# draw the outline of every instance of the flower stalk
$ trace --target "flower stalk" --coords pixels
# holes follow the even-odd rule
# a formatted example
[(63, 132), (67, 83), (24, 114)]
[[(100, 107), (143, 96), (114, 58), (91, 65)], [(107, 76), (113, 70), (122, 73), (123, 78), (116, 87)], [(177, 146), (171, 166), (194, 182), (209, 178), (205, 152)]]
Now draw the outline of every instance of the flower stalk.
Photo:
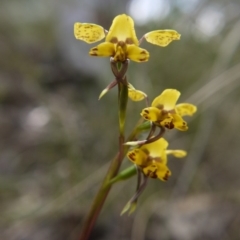
[[(91, 233), (97, 219), (101, 211), (103, 205), (107, 197), (110, 190), (111, 190), (112, 184), (111, 180), (117, 175), (123, 159), (129, 149), (129, 146), (122, 145), (121, 151), (120, 155), (120, 150), (112, 160), (108, 170), (96, 195), (91, 206), (90, 210), (87, 215), (83, 222), (81, 234), (79, 240), (88, 240)], [(141, 118), (127, 139), (129, 141), (133, 140), (141, 131), (142, 130), (138, 127), (142, 125), (143, 120)], [(130, 173), (133, 175), (135, 174)], [(132, 170), (129, 171), (132, 172)]]
[[(117, 175), (123, 159), (126, 153), (126, 146), (124, 146), (125, 136), (124, 131), (125, 127), (126, 113), (128, 98), (128, 87), (127, 80), (125, 75), (127, 68), (128, 60), (122, 65), (112, 64), (112, 68), (118, 84), (118, 101), (119, 123), (119, 150), (117, 155), (112, 161), (107, 173), (99, 190), (94, 200), (91, 208), (89, 213), (86, 218), (84, 224), (80, 238), (80, 240), (87, 240), (90, 234), (100, 212), (107, 196), (111, 188), (111, 184), (109, 184), (113, 178)], [(137, 134), (138, 130), (136, 127), (132, 135)]]

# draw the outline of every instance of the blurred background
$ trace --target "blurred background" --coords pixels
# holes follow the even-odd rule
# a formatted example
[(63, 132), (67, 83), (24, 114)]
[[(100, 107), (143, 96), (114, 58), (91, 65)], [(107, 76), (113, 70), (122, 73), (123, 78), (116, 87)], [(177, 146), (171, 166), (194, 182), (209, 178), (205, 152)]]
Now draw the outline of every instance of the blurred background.
[[(89, 49), (94, 46), (76, 40), (73, 34), (73, 23), (78, 22), (98, 23), (108, 30), (115, 15), (127, 13), (134, 19), (138, 38), (147, 32), (158, 29), (174, 29), (182, 34), (181, 41), (175, 41), (164, 49), (144, 42), (141, 46), (149, 51), (151, 55), (149, 62), (140, 64), (131, 62), (128, 73), (128, 79), (136, 88), (147, 93), (151, 101), (166, 88), (177, 88), (182, 94), (179, 102), (190, 102), (198, 106), (198, 112), (194, 117), (186, 119), (190, 129), (186, 132), (170, 131), (165, 135), (170, 144), (170, 149), (186, 149), (189, 155), (184, 159), (169, 158), (169, 166), (173, 174), (167, 183), (156, 180), (150, 180), (147, 188), (141, 197), (136, 212), (130, 216), (125, 215), (120, 217), (121, 210), (134, 193), (136, 185), (136, 178), (116, 184), (108, 198), (92, 235), (90, 239), (103, 240), (121, 239), (144, 240), (170, 240), (215, 239), (234, 240), (240, 239), (240, 161), (239, 156), (240, 126), (240, 0), (176, 0), (172, 1), (160, 0), (70, 0), (66, 1), (48, 0), (1, 0), (0, 5), (0, 180), (0, 240), (36, 240), (49, 239), (53, 240), (78, 239), (82, 220), (87, 211), (111, 160), (117, 150), (118, 141), (117, 108), (117, 92), (114, 88), (98, 102), (98, 97), (100, 93), (113, 78), (110, 68), (108, 58), (95, 58), (88, 55)], [(128, 134), (139, 118), (141, 109), (145, 107), (144, 102), (133, 103), (129, 101), (127, 121)], [(130, 162), (126, 160), (122, 167), (130, 166)]]

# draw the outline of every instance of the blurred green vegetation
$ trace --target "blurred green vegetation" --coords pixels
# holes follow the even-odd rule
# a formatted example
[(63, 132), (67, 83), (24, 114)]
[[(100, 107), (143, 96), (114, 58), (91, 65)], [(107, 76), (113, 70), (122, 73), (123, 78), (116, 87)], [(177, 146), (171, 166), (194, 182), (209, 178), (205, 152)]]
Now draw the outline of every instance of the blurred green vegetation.
[[(98, 97), (103, 88), (113, 79), (108, 59), (93, 58), (88, 56), (89, 45), (76, 40), (73, 35), (73, 24), (78, 21), (98, 23), (108, 29), (114, 16), (125, 12), (131, 15), (132, 9), (136, 9), (135, 17), (146, 16), (136, 6), (141, 7), (142, 1), (118, 1), (103, 0), (95, 1), (31, 1), (3, 0), (0, 4), (0, 72), (0, 206), (1, 216), (0, 223), (1, 239), (15, 240), (68, 239), (77, 239), (82, 218), (87, 211), (110, 161), (117, 151), (118, 137), (116, 88), (112, 90), (98, 102)], [(240, 6), (239, 0), (223, 1), (216, 0), (196, 1), (175, 0), (170, 2), (158, 1), (163, 5), (154, 19), (147, 19), (145, 23), (135, 22), (138, 37), (149, 31), (156, 29), (174, 29), (182, 34), (181, 40), (174, 42), (165, 48), (159, 48), (145, 42), (141, 45), (151, 53), (149, 62), (140, 64), (131, 62), (128, 74), (129, 81), (137, 88), (147, 93), (151, 101), (166, 88), (175, 88), (183, 92), (179, 102), (188, 101), (198, 106), (198, 112), (195, 117), (188, 119), (190, 129), (186, 132), (169, 131), (166, 135), (171, 148), (185, 149), (189, 153), (187, 158), (182, 160), (168, 159), (172, 175), (167, 183), (151, 180), (146, 190), (141, 197), (137, 211), (133, 216), (119, 216), (123, 207), (135, 192), (136, 178), (116, 184), (107, 201), (91, 239), (174, 239), (178, 240), (199, 239), (239, 239), (240, 209), (239, 189), (240, 185), (239, 171), (240, 111)], [(127, 132), (131, 130), (140, 116), (144, 103), (134, 103), (129, 101), (127, 122)], [(130, 166), (129, 162), (125, 161), (123, 166)]]

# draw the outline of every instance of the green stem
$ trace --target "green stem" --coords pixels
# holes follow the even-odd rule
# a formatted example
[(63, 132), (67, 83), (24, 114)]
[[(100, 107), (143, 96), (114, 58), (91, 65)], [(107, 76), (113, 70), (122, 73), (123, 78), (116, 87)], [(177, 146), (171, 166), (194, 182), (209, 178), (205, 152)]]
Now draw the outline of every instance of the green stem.
[[(110, 165), (107, 173), (103, 180), (102, 185), (101, 185), (99, 190), (95, 197), (90, 210), (84, 221), (82, 230), (81, 235), (79, 240), (86, 240), (88, 239), (97, 219), (100, 212), (105, 201), (106, 197), (107, 197), (112, 185), (108, 183), (112, 178), (116, 176), (120, 167), (121, 163), (121, 162), (129, 149), (130, 146), (124, 145), (123, 150), (122, 158), (118, 158), (120, 157), (119, 153), (114, 157)], [(143, 121), (141, 118), (140, 120), (132, 132), (127, 139), (127, 141), (129, 141), (134, 140), (138, 133), (139, 133), (139, 129), (138, 127)]]
[(113, 178), (118, 172), (120, 165), (121, 165), (119, 160), (120, 154), (118, 153), (116, 157), (112, 161), (107, 173), (97, 194), (93, 202), (90, 210), (84, 222), (83, 228), (81, 233), (80, 240), (86, 240), (88, 239), (97, 219), (100, 212), (107, 196), (111, 188), (111, 184), (110, 186), (108, 183), (112, 177)]
[[(125, 76), (122, 80), (122, 82), (118, 81), (118, 87), (119, 103), (118, 101), (119, 109), (118, 107), (119, 115), (119, 133), (121, 137), (124, 137), (124, 132), (126, 116), (126, 111), (128, 99), (128, 89), (126, 77)], [(119, 148), (120, 150), (120, 145)], [(119, 142), (121, 142), (120, 140)]]
[[(79, 240), (87, 240), (89, 237), (104, 203), (112, 186), (109, 182), (112, 178), (116, 176), (118, 172), (121, 165), (122, 161), (128, 150), (129, 146), (123, 145), (124, 141), (124, 130), (125, 120), (127, 101), (128, 96), (127, 93), (128, 89), (127, 88), (127, 84), (119, 83), (119, 126), (120, 130), (119, 139), (119, 151), (112, 161), (109, 168), (107, 173), (98, 192), (95, 197), (90, 210), (84, 221), (82, 231)], [(138, 125), (142, 123), (142, 119), (140, 121), (134, 129), (128, 138), (128, 142), (129, 141), (133, 140), (139, 132)]]

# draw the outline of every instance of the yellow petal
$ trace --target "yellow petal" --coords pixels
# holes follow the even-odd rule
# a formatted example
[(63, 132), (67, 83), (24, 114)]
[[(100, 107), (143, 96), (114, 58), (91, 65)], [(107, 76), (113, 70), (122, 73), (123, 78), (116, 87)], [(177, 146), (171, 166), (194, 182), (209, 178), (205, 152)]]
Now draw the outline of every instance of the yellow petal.
[(106, 37), (106, 42), (109, 42), (116, 43), (120, 41), (122, 41), (128, 44), (133, 44), (138, 45), (138, 40), (135, 33), (134, 27), (134, 23), (132, 18), (131, 17), (124, 14), (115, 17), (108, 33)]
[(169, 115), (171, 115), (167, 117), (160, 122), (160, 125), (169, 129), (173, 129), (174, 127), (173, 120), (173, 116), (172, 118), (171, 114), (167, 114)]
[(155, 122), (157, 121), (161, 118), (162, 114), (161, 115), (161, 110), (157, 109), (159, 108), (153, 107), (147, 107), (149, 108), (144, 108), (140, 114), (144, 119)]
[(138, 148), (132, 150), (127, 153), (127, 157), (130, 158), (128, 159), (137, 165), (143, 167), (147, 165), (148, 164), (147, 161), (148, 157), (147, 153), (142, 150)]
[(137, 47), (139, 46), (132, 45), (128, 45), (127, 48), (127, 58), (133, 61), (138, 62), (144, 62), (148, 61), (149, 57), (149, 52), (146, 50), (142, 48)]
[(147, 96), (144, 92), (134, 89), (129, 88), (128, 91), (128, 95), (131, 100), (136, 101), (140, 101), (146, 98)]
[(105, 37), (105, 32), (104, 28), (100, 26), (95, 24), (85, 23), (79, 23), (79, 22), (74, 24), (74, 35), (76, 39), (85, 41), (85, 42), (89, 43), (93, 43), (99, 41)]
[(170, 175), (171, 177), (171, 172), (166, 165), (162, 164), (160, 164), (154, 163), (144, 168), (143, 169), (143, 173), (147, 176), (153, 178), (158, 178), (163, 181), (169, 180), (168, 179)]
[(179, 40), (181, 35), (176, 31), (174, 30), (155, 30), (157, 31), (152, 31), (144, 35), (145, 39), (150, 43), (163, 47), (167, 46), (168, 44), (174, 40)]
[(114, 48), (114, 44), (106, 42), (105, 42), (103, 43), (102, 43), (95, 47), (91, 49), (90, 50), (89, 54), (92, 56), (98, 56), (102, 57), (107, 56), (113, 56), (115, 51)]
[(160, 180), (165, 181), (167, 181), (170, 176), (171, 176), (171, 172), (167, 166), (163, 164), (160, 165), (160, 163), (158, 168), (157, 175), (157, 176)]
[(173, 118), (173, 122), (172, 122), (174, 126), (174, 128), (178, 129), (179, 130), (184, 131), (188, 130), (188, 128), (187, 123), (183, 120), (181, 116), (177, 114), (171, 114), (171, 115)]
[(166, 161), (166, 155), (165, 151), (168, 145), (168, 142), (163, 138), (161, 138), (151, 143), (145, 144), (140, 147), (140, 151), (141, 150), (148, 153), (151, 158), (152, 159), (156, 159), (154, 160), (158, 161), (162, 163), (165, 163)]
[(146, 166), (146, 167), (142, 169), (144, 174), (149, 177), (152, 178), (157, 178), (157, 174), (158, 168), (156, 164), (152, 164), (148, 166)]
[(152, 103), (152, 107), (156, 107), (160, 109), (163, 109), (167, 111), (172, 110), (174, 109), (177, 101), (180, 96), (180, 92), (178, 90), (174, 89), (166, 89), (157, 97), (156, 97)]
[(178, 158), (182, 158), (186, 156), (187, 154), (187, 152), (183, 150), (166, 150), (166, 154), (168, 155), (171, 154), (176, 157)]
[(197, 111), (197, 107), (195, 105), (187, 103), (180, 103), (182, 104), (177, 104), (176, 107), (176, 111), (180, 116), (184, 116), (186, 115), (191, 116)]

